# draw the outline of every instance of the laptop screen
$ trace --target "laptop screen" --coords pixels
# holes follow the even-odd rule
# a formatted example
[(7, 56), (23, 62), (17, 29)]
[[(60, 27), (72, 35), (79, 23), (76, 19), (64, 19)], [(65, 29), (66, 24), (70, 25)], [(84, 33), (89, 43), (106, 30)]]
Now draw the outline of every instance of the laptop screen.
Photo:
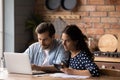
[(32, 71), (30, 62), (28, 54), (22, 53), (6, 52), (4, 52), (5, 64), (6, 67), (9, 73), (15, 73), (28, 74), (32, 74)]

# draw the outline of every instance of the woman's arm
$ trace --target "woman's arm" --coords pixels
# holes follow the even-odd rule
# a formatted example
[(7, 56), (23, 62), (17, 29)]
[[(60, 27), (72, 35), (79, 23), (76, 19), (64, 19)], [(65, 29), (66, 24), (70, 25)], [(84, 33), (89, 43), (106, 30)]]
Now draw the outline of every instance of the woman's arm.
[(64, 68), (60, 69), (61, 71), (67, 74), (77, 75), (84, 76), (91, 76), (90, 72), (88, 71), (90, 70), (79, 70), (68, 68)]

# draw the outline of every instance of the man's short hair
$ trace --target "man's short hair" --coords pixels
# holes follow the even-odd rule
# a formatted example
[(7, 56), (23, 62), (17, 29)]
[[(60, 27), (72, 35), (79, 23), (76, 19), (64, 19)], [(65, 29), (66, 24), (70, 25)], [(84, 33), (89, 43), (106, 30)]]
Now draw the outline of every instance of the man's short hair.
[(37, 34), (41, 34), (45, 32), (49, 32), (49, 36), (52, 37), (55, 33), (55, 29), (53, 24), (49, 22), (44, 22), (40, 24), (37, 26), (37, 27), (35, 31)]

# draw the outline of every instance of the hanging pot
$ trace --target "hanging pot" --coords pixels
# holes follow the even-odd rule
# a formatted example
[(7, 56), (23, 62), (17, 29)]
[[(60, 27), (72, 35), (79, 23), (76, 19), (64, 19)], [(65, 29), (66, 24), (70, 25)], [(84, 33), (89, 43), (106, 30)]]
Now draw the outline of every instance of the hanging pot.
[(61, 3), (62, 8), (65, 10), (72, 10), (76, 7), (77, 3), (77, 0), (62, 0)]
[(56, 34), (56, 38), (59, 38), (60, 39), (61, 34), (64, 28), (66, 27), (67, 23), (60, 17), (56, 18), (53, 22), (54, 27), (55, 25)]
[(48, 10), (57, 10), (60, 6), (61, 0), (45, 0), (45, 5)]

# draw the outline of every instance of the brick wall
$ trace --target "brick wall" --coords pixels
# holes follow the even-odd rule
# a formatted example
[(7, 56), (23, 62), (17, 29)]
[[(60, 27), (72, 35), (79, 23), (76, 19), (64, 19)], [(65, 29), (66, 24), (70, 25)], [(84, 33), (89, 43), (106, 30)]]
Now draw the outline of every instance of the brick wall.
[[(36, 0), (35, 8), (35, 12), (39, 14), (45, 16), (46, 14), (48, 19), (49, 19), (48, 14), (49, 16), (54, 15), (61, 15), (65, 17), (65, 16), (69, 15), (73, 16), (75, 15), (80, 16), (79, 20), (78, 18), (63, 18), (64, 21), (68, 23), (66, 24), (74, 24), (78, 25), (79, 28), (89, 37), (89, 36), (93, 37), (96, 41), (104, 34), (108, 33), (115, 34), (118, 38), (120, 31), (120, 0), (78, 0), (78, 3), (76, 7), (73, 11), (69, 11), (65, 10), (62, 8), (61, 7), (57, 10), (52, 11), (47, 9), (45, 6), (44, 0), (40, 1), (42, 0)], [(56, 17), (55, 17), (50, 20), (53, 21), (54, 21)]]

